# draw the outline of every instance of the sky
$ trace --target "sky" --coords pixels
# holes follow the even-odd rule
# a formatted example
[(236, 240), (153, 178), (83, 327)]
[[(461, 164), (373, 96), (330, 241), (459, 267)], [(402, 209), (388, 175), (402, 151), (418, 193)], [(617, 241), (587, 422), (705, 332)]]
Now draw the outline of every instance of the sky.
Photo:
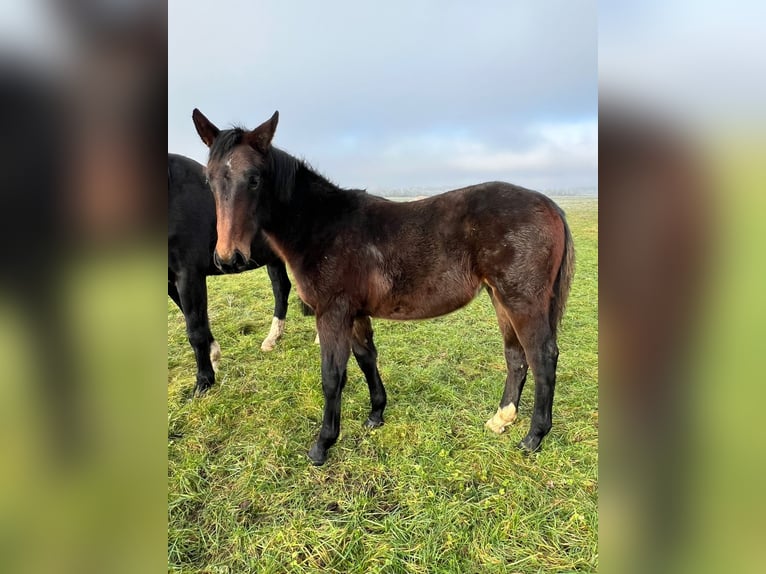
[(168, 0), (168, 150), (205, 162), (207, 151), (194, 130), (190, 114), (196, 106), (220, 128), (240, 125), (252, 129), (277, 111), (281, 112), (274, 144), (307, 162), (340, 186), (379, 190), (416, 188), (437, 190), (497, 179), (544, 191), (597, 186), (597, 2), (545, 1), (388, 1), (384, 3), (286, 1)]
[(766, 115), (766, 76), (764, 70), (766, 3), (754, 0), (725, 3), (715, 0), (646, 0), (639, 2), (610, 0), (599, 3), (599, 79), (602, 96), (619, 95), (645, 107), (660, 111), (664, 116), (706, 129), (723, 127), (762, 126)]

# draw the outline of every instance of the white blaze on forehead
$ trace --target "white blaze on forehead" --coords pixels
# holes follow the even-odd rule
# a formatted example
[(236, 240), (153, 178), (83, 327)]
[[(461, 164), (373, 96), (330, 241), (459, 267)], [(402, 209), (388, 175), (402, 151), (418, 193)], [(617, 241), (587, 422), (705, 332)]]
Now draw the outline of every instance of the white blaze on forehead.
[(366, 248), (371, 257), (378, 263), (384, 263), (384, 258), (382, 253), (376, 246), (372, 244), (367, 244)]
[(232, 159), (233, 158), (229, 157), (226, 162), (225, 164), (227, 168), (231, 169), (232, 167)]

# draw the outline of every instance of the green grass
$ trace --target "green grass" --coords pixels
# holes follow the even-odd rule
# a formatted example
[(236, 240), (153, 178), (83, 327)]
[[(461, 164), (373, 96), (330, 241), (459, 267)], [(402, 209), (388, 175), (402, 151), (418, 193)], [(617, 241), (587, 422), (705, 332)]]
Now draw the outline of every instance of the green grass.
[(466, 308), (442, 318), (418, 322), (374, 321), (380, 370), (389, 397), (385, 426), (370, 432), (362, 427), (370, 403), (364, 378), (352, 358), (344, 396), (341, 436), (324, 467), (312, 467), (305, 455), (319, 429), (323, 405), (319, 375), (319, 349), (314, 344), (313, 319), (301, 317), (293, 294), (285, 334), (273, 353), (261, 353), (259, 344), (269, 329), (273, 302), (266, 271), (209, 279), (211, 325), (224, 354), (216, 386), (202, 399), (189, 400), (195, 372), (194, 356), (187, 342), (182, 316), (168, 298), (168, 569), (174, 572), (456, 572), (460, 573), (597, 571), (598, 400), (597, 207), (596, 199), (561, 199), (573, 232), (577, 254), (577, 273), (559, 337), (560, 352), (553, 427), (540, 452), (527, 457), (514, 447), (529, 428), (534, 383), (531, 374), (523, 393), (518, 420), (500, 437), (485, 430), (484, 423), (496, 410), (506, 378), (502, 344), (489, 298), (484, 293)]

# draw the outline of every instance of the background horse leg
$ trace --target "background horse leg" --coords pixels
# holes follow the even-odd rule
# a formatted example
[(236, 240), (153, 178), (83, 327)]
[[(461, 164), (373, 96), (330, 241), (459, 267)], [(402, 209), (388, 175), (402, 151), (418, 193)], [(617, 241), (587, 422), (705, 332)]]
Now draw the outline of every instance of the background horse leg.
[(507, 425), (511, 424), (516, 419), (521, 394), (527, 377), (528, 367), (525, 353), (514, 329), (507, 311), (492, 295), (490, 291), (498, 322), (504, 341), (504, 351), (507, 367), (507, 376), (504, 390), (497, 413), (485, 423), (489, 429), (498, 434), (502, 433)]
[(178, 292), (176, 285), (176, 278), (174, 273), (173, 275), (169, 276), (168, 289), (168, 294), (181, 311), (183, 314), (183, 309), (181, 303), (180, 295)]
[(352, 329), (352, 320), (344, 313), (336, 312), (323, 314), (317, 318), (317, 327), (321, 341), (322, 379), (322, 385), (324, 397), (324, 409), (322, 427), (315, 443), (309, 451), (308, 456), (314, 465), (321, 465), (327, 460), (327, 451), (337, 440), (340, 430), (341, 402), (341, 395), (347, 379), (347, 364), (351, 351)]
[[(184, 313), (179, 292), (176, 286), (176, 278), (175, 274), (169, 275), (168, 290), (168, 294), (178, 307), (181, 312)], [(214, 338), (210, 345), (210, 358), (214, 372), (217, 372), (221, 356), (221, 351), (219, 343)]]
[(197, 365), (197, 378), (195, 392), (203, 393), (214, 384), (215, 379), (212, 361), (216, 351), (220, 358), (220, 350), (211, 333), (208, 320), (206, 278), (204, 273), (184, 271), (176, 275), (176, 287), (180, 296), (182, 310), (186, 321), (187, 333), (191, 345), (194, 351)]
[(383, 414), (386, 404), (386, 394), (377, 366), (377, 350), (373, 341), (373, 331), (370, 317), (361, 317), (354, 320), (352, 335), (352, 350), (355, 358), (366, 379), (370, 394), (371, 409), (370, 414), (364, 426), (368, 428), (375, 428), (383, 425)]
[(277, 342), (281, 337), (284, 332), (285, 320), (288, 304), (288, 297), (291, 287), (291, 283), (287, 274), (285, 265), (281, 260), (276, 263), (267, 265), (267, 270), (271, 281), (273, 294), (275, 301), (274, 315), (269, 334), (264, 340), (261, 345), (261, 350), (267, 352), (273, 350)]

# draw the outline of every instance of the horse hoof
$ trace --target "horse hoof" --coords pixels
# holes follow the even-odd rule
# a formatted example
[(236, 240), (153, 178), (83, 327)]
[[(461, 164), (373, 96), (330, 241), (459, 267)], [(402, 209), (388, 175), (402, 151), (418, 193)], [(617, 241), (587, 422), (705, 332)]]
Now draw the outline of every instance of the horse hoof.
[(315, 444), (309, 451), (307, 456), (314, 466), (321, 466), (326, 462), (327, 458), (327, 453), (326, 449), (322, 449)]
[(494, 433), (500, 435), (505, 431), (505, 424), (498, 424), (494, 417), (485, 422), (485, 427)]
[(194, 389), (193, 396), (201, 396), (205, 394), (210, 387), (214, 384), (215, 380), (214, 376), (207, 374), (198, 373), (196, 379), (196, 383)]
[(384, 422), (382, 419), (378, 419), (368, 418), (365, 422), (363, 426), (368, 429), (374, 429), (383, 426)]
[(542, 440), (542, 438), (535, 435), (528, 434), (527, 436), (518, 443), (517, 447), (521, 450), (526, 454), (530, 454), (535, 452), (539, 450)]
[(517, 411), (516, 407), (512, 402), (504, 407), (499, 407), (497, 411), (493, 417), (486, 421), (485, 425), (488, 429), (497, 434), (502, 434), (507, 426), (514, 422), (517, 416)]
[(213, 384), (207, 383), (209, 384), (197, 384), (195, 387), (194, 392), (194, 396), (197, 397), (201, 397), (205, 395), (212, 385)]
[(275, 347), (276, 341), (270, 341), (269, 339), (265, 339), (267, 340), (264, 340), (261, 346), (261, 350), (264, 352), (268, 352), (273, 351)]

